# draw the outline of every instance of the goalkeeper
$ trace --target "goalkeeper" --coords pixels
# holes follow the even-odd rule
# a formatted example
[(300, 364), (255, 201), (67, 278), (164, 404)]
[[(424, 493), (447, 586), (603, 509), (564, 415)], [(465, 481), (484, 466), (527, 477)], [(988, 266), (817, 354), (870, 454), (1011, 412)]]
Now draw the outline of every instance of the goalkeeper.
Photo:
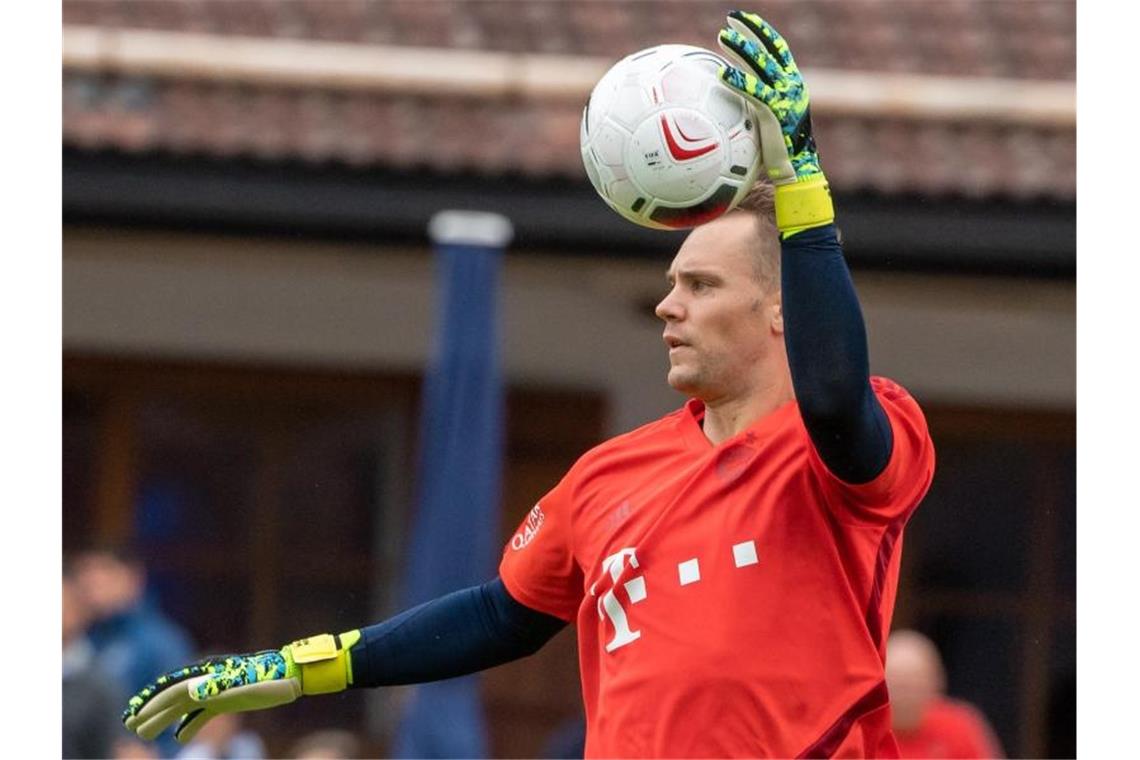
[(668, 383), (689, 397), (683, 408), (588, 451), (535, 507), (504, 550), (498, 576), (481, 586), (460, 590), (368, 627), (312, 636), (276, 649), (204, 660), (159, 677), (130, 700), (123, 722), (146, 740), (172, 726), (183, 743), (220, 712), (269, 708), (309, 695), (457, 677), (531, 654), (569, 623), (577, 623), (588, 757), (707, 756), (895, 756), (883, 660), (898, 579), (903, 527), (931, 484), (935, 456), (923, 415), (913, 397), (891, 380), (870, 376), (864, 323), (833, 223), (832, 202), (812, 134), (807, 88), (785, 40), (755, 14), (735, 11), (718, 40), (731, 61), (720, 76), (755, 107), (768, 183), (759, 184), (741, 208), (691, 231), (667, 270), (668, 292), (657, 307), (669, 356)]

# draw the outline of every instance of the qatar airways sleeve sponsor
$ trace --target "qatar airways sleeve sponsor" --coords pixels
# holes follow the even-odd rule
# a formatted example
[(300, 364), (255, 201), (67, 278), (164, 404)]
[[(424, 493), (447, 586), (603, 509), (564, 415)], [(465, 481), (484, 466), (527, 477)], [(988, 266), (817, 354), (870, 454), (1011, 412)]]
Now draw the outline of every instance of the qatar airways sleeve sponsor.
[(519, 551), (527, 546), (538, 533), (545, 521), (545, 517), (540, 502), (535, 505), (529, 513), (527, 517), (510, 541), (510, 546), (513, 551)]

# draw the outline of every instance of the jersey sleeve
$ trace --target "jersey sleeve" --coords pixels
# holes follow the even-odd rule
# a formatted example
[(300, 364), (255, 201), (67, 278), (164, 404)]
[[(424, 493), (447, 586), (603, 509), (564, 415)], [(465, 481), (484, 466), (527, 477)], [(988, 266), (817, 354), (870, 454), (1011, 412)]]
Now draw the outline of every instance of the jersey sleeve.
[(812, 446), (811, 451), (812, 466), (822, 480), (828, 503), (836, 512), (838, 517), (873, 522), (891, 521), (903, 516), (918, 504), (929, 489), (933, 476), (935, 461), (934, 447), (921, 408), (905, 388), (886, 378), (871, 377), (872, 388), (890, 423), (893, 438), (891, 455), (884, 470), (871, 481), (860, 484), (846, 483), (830, 472)]
[(571, 539), (572, 491), (571, 475), (569, 474), (534, 506), (504, 547), (499, 573), (508, 591), (515, 600), (532, 609), (569, 621), (574, 619), (583, 594), (583, 576), (573, 555)]

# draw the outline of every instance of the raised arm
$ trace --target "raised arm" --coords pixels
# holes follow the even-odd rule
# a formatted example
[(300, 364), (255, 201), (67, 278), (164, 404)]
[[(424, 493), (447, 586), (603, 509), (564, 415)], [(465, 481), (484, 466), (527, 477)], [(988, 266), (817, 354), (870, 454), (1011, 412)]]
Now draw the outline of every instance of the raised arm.
[(186, 744), (213, 717), (221, 713), (264, 709), (291, 702), (301, 696), (337, 692), (345, 689), (425, 682), (465, 675), (532, 654), (566, 625), (565, 621), (530, 609), (512, 598), (499, 578), (482, 585), (461, 590), (413, 608), (382, 623), (336, 635), (323, 634), (296, 641), (281, 648), (248, 654), (211, 657), (161, 676), (131, 698), (122, 720), (128, 729), (149, 741), (176, 722), (175, 738)]
[(754, 14), (733, 10), (718, 40), (727, 57), (739, 66), (722, 69), (721, 80), (748, 97), (755, 107), (767, 177), (775, 184), (776, 223), (782, 240), (781, 284), (786, 346), (797, 401), (813, 444), (831, 473), (850, 483), (868, 482), (881, 472), (889, 461), (892, 445), (890, 424), (870, 385), (866, 334), (862, 315), (837, 236), (829, 187), (821, 168), (811, 125), (808, 90), (786, 42), (769, 23)]
[(803, 421), (822, 460), (831, 472), (848, 483), (869, 482), (885, 468), (891, 453), (892, 441), (890, 424), (870, 385), (866, 334), (860, 307), (836, 235), (835, 226), (830, 225), (806, 230), (783, 240), (781, 273), (786, 347), (795, 391)]

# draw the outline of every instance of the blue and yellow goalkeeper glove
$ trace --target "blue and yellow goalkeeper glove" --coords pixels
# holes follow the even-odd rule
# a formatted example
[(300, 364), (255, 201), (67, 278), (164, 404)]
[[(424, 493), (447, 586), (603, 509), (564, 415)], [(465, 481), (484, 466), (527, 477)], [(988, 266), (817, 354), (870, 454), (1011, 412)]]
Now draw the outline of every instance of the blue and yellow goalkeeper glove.
[(146, 740), (152, 740), (180, 718), (174, 737), (181, 743), (189, 742), (210, 719), (221, 713), (263, 709), (289, 703), (301, 696), (343, 691), (352, 682), (351, 659), (348, 651), (360, 638), (360, 632), (355, 630), (337, 636), (323, 634), (294, 642), (277, 650), (268, 650), (255, 653), (208, 658), (161, 676), (130, 699), (122, 718), (124, 726)]
[(720, 30), (718, 44), (736, 66), (721, 67), (720, 79), (755, 104), (763, 159), (768, 178), (776, 187), (776, 222), (782, 236), (786, 237), (803, 230), (831, 223), (834, 219), (834, 211), (827, 181), (822, 171), (811, 125), (808, 90), (786, 42), (773, 27), (756, 14), (735, 10), (727, 16), (728, 27)]

